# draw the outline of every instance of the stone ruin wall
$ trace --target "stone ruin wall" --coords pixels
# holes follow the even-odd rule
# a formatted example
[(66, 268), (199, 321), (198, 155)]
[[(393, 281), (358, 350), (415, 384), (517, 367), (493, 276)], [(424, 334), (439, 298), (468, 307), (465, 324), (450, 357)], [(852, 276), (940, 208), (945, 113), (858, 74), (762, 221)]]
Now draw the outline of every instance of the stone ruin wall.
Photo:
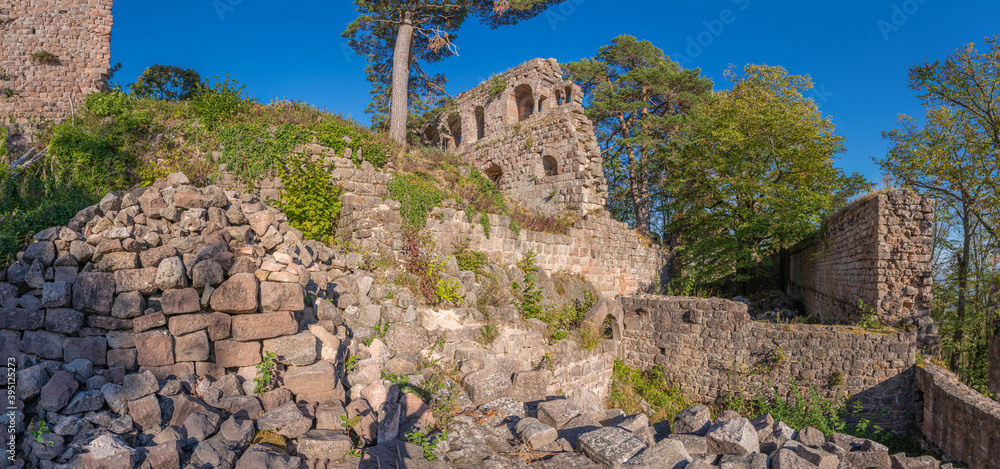
[[(685, 395), (704, 402), (713, 402), (736, 390), (776, 385), (780, 393), (790, 393), (790, 384), (813, 385), (825, 398), (849, 396), (864, 407), (862, 415), (885, 428), (906, 432), (915, 423), (921, 404), (913, 386), (917, 346), (916, 333), (879, 334), (844, 326), (784, 325), (750, 321), (745, 304), (721, 299), (647, 296), (626, 296), (621, 298), (624, 313), (620, 347), (626, 364), (644, 370), (662, 366), (668, 379), (680, 385)], [(774, 359), (779, 350), (785, 360)]]
[(923, 396), (923, 411), (920, 426), (922, 433), (945, 452), (966, 463), (974, 469), (1000, 468), (1000, 461), (997, 457), (1000, 452), (1000, 405), (960, 382), (955, 374), (931, 364), (916, 367), (916, 386)]
[(988, 356), (988, 391), (1000, 394), (1000, 335), (991, 338), (989, 343)]
[[(501, 190), (514, 202), (533, 211), (550, 214), (565, 210), (581, 213), (604, 210), (607, 193), (607, 182), (603, 172), (603, 161), (592, 124), (584, 114), (582, 90), (572, 82), (564, 80), (561, 66), (553, 59), (534, 59), (504, 73), (455, 98), (453, 110), (443, 113), (422, 131), (422, 141), (460, 155), (496, 182)], [(499, 94), (491, 95), (490, 88), (494, 80), (499, 80), (508, 86)]]
[(892, 190), (864, 198), (825, 222), (823, 231), (791, 251), (788, 261), (788, 293), (804, 303), (807, 312), (818, 315), (821, 319), (851, 322), (858, 320), (864, 313), (858, 309), (858, 301), (863, 300), (866, 308), (872, 309), (889, 325), (900, 325), (911, 319), (923, 329), (922, 334), (934, 335), (938, 332), (929, 319), (933, 280), (931, 261), (933, 232), (934, 201), (904, 190)]
[[(58, 121), (72, 114), (74, 108), (79, 108), (86, 94), (106, 89), (110, 62), (110, 43), (112, 28), (112, 0), (17, 0), (0, 4), (0, 76), (7, 78), (0, 82), (0, 87), (20, 93), (10, 98), (0, 97), (0, 117), (5, 125), (10, 125), (8, 118), (13, 117), (24, 134), (13, 142), (21, 145), (31, 138), (35, 125), (46, 120)], [(33, 63), (31, 55), (44, 50), (58, 57), (58, 64)]]

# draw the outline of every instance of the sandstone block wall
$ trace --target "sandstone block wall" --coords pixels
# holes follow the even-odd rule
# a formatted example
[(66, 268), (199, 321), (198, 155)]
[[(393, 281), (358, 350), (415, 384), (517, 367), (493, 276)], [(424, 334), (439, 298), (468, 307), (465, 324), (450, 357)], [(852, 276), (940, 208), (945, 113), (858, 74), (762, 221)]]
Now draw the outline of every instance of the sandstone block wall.
[(469, 239), (471, 248), (495, 257), (504, 265), (511, 265), (522, 259), (525, 253), (533, 248), (537, 254), (537, 265), (549, 273), (563, 272), (582, 275), (605, 297), (612, 298), (620, 294), (629, 294), (645, 290), (660, 283), (663, 268), (667, 265), (667, 256), (654, 245), (648, 244), (626, 225), (599, 214), (588, 215), (576, 222), (566, 235), (521, 230), (519, 234), (510, 229), (509, 216), (489, 215), (490, 234), (488, 238), (480, 224), (469, 221), (464, 211), (451, 209), (435, 209), (431, 214), (427, 227), (439, 247), (447, 250), (458, 242)]
[[(26, 137), (32, 134), (32, 123), (44, 120), (60, 120), (70, 115), (74, 106), (78, 109), (84, 97), (91, 92), (106, 89), (110, 59), (110, 41), (112, 29), (112, 0), (18, 0), (0, 4), (0, 78), (0, 87), (12, 90), (17, 94), (8, 99), (0, 99), (0, 117), (5, 125), (9, 125), (8, 115), (22, 126)], [(59, 58), (57, 64), (33, 63), (31, 55), (45, 50)]]
[(898, 325), (909, 319), (914, 319), (927, 335), (937, 334), (929, 319), (933, 278), (931, 263), (934, 201), (904, 190), (893, 190), (864, 198), (826, 221), (821, 232), (791, 251), (788, 264), (788, 293), (803, 302), (807, 311), (825, 320), (854, 322), (865, 313), (858, 309), (859, 300), (864, 302), (866, 309), (873, 309), (887, 324)]
[(576, 84), (563, 80), (563, 71), (554, 59), (535, 59), (497, 76), (497, 80), (508, 85), (499, 94), (489, 92), (492, 80), (457, 97), (453, 108), (441, 115), (422, 132), (425, 143), (441, 146), (462, 156), (493, 179), (510, 199), (522, 206), (545, 213), (552, 213), (567, 209), (581, 212), (604, 209), (607, 192), (607, 183), (603, 171), (603, 162), (592, 123), (584, 114), (582, 90)]
[(974, 469), (991, 468), (1000, 468), (1000, 461), (997, 457), (1000, 452), (1000, 403), (991, 400), (961, 383), (953, 373), (933, 365), (916, 366), (916, 386), (923, 396), (923, 416), (921, 427), (924, 434), (945, 452), (966, 463)]
[(916, 333), (878, 334), (847, 326), (786, 325), (751, 322), (745, 304), (720, 299), (650, 296), (625, 296), (621, 298), (625, 316), (621, 344), (622, 356), (628, 365), (645, 370), (658, 365), (663, 367), (668, 378), (679, 384), (686, 395), (705, 402), (715, 401), (736, 390), (774, 384), (782, 394), (791, 392), (791, 383), (811, 384), (825, 397), (850, 395), (865, 408), (862, 415), (885, 428), (906, 431), (915, 422), (920, 406), (913, 385), (913, 369), (917, 348)]

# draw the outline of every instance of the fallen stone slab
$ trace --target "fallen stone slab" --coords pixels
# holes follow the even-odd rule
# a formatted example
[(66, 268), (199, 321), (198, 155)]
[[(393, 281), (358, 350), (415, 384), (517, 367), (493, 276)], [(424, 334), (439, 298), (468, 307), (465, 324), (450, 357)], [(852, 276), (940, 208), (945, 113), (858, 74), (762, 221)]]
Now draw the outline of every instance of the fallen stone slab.
[(603, 467), (610, 468), (621, 468), (630, 459), (638, 453), (646, 448), (645, 442), (626, 430), (618, 427), (606, 427), (580, 435), (578, 442), (578, 450)]

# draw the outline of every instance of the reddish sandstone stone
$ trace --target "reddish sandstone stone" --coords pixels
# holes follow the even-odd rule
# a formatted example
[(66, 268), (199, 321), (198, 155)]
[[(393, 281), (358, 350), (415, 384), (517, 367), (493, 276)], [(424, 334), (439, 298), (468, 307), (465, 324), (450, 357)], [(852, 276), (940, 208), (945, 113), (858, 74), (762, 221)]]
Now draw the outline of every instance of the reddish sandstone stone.
[(114, 272), (114, 277), (116, 285), (116, 293), (120, 293), (134, 291), (138, 291), (143, 294), (148, 295), (155, 293), (157, 291), (155, 284), (156, 268), (146, 268), (142, 269), (132, 269), (118, 270)]
[(231, 318), (230, 316), (222, 313), (212, 313), (194, 314), (175, 316), (171, 317), (169, 321), (169, 331), (175, 336), (183, 335), (200, 330), (207, 329), (210, 338), (214, 341), (229, 338)]
[(178, 314), (194, 313), (201, 310), (200, 297), (197, 291), (193, 288), (186, 288), (184, 289), (178, 289), (168, 290), (163, 293), (160, 301), (163, 313), (167, 315)]
[(274, 311), (300, 311), (305, 307), (303, 290), (302, 286), (296, 283), (264, 282), (260, 286), (261, 307), (264, 312)]
[(250, 366), (256, 365), (261, 362), (261, 344), (258, 342), (240, 342), (233, 340), (222, 340), (214, 343), (215, 361), (217, 365), (224, 368)]
[(174, 345), (173, 338), (167, 331), (157, 330), (135, 334), (134, 340), (138, 354), (137, 362), (141, 366), (158, 366), (171, 365), (175, 363), (174, 356)]
[(278, 312), (236, 316), (232, 317), (232, 335), (235, 340), (245, 341), (265, 339), (295, 334), (299, 327), (291, 312), (283, 311)]
[(217, 311), (234, 314), (243, 314), (256, 312), (258, 308), (258, 296), (259, 288), (257, 279), (253, 274), (241, 273), (232, 276), (213, 291), (210, 300), (210, 306)]
[(153, 314), (148, 314), (138, 317), (133, 320), (133, 328), (135, 332), (143, 332), (154, 328), (163, 326), (167, 324), (165, 315), (161, 313), (151, 313)]

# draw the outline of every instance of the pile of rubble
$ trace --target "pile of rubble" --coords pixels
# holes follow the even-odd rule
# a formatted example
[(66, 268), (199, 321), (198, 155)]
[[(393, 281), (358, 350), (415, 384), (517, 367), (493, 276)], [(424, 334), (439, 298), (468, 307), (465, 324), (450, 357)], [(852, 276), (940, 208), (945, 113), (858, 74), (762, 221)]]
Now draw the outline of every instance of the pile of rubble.
[(741, 302), (748, 305), (748, 312), (753, 320), (771, 322), (787, 322), (794, 318), (803, 315), (803, 308), (799, 303), (783, 292), (776, 290), (766, 290), (753, 293), (747, 296), (747, 298), (739, 297), (733, 298), (733, 301)]

